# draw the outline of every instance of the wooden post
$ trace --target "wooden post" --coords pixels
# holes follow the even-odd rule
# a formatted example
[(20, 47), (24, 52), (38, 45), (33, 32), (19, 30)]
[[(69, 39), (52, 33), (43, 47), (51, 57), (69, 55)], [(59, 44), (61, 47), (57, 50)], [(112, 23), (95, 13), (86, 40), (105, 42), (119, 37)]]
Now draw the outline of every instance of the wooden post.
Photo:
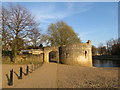
[(26, 71), (26, 75), (28, 75), (29, 71), (29, 66), (27, 65)]

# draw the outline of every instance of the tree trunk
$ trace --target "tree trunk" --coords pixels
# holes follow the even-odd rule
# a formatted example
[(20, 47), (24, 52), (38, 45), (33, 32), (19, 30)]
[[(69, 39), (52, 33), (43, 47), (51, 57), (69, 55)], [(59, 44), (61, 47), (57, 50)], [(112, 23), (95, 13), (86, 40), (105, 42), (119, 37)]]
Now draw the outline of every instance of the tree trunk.
[(12, 52), (13, 60), (12, 60), (15, 64), (17, 61), (17, 40), (16, 38), (13, 45)]

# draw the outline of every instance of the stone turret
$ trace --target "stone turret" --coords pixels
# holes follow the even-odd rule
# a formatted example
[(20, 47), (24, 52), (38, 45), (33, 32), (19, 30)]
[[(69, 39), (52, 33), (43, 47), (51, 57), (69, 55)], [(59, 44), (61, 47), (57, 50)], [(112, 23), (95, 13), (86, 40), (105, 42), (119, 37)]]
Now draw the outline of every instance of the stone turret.
[(91, 44), (91, 40), (87, 40), (89, 41), (86, 43)]
[(74, 65), (85, 66), (92, 67), (92, 59), (91, 46), (91, 42), (89, 39), (87, 43), (81, 43), (72, 45), (64, 46), (63, 46), (59, 48), (60, 62), (65, 64)]

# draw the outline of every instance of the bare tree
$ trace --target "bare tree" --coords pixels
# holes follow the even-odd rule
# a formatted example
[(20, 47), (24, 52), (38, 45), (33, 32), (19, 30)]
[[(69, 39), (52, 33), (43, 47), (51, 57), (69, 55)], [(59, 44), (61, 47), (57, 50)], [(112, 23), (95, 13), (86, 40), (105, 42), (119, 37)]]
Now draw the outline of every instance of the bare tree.
[(50, 41), (48, 40), (49, 36), (46, 34), (42, 34), (41, 37), (40, 41), (41, 43), (39, 44), (44, 44), (45, 46), (49, 46), (50, 45)]
[(10, 46), (11, 40), (10, 42), (10, 37), (9, 28), (8, 28), (6, 23), (8, 22), (9, 18), (9, 14), (7, 10), (7, 8), (6, 10), (3, 6), (2, 9), (2, 14), (1, 12), (2, 16), (2, 39), (3, 47), (2, 45), (3, 50), (6, 50), (8, 46), (9, 44)]
[(32, 35), (29, 36), (30, 40), (30, 42), (32, 45), (32, 46), (36, 47), (40, 45), (40, 42), (41, 36), (40, 32), (38, 28), (36, 28), (36, 29), (32, 31)]
[[(9, 37), (12, 42), (12, 48), (13, 56), (16, 57), (18, 49), (19, 49), (19, 45), (18, 43), (20, 39), (22, 40), (29, 39), (29, 36), (32, 35), (34, 30), (36, 30), (38, 24), (37, 23), (35, 20), (34, 16), (32, 16), (32, 15), (25, 7), (18, 5), (12, 5), (14, 4), (9, 5), (9, 8), (5, 9), (7, 8), (3, 9), (3, 12), (8, 12), (7, 13), (6, 17), (9, 17), (7, 21), (3, 24), (3, 28), (4, 26), (8, 29), (9, 35)], [(4, 14), (3, 16), (3, 18), (5, 14), (3, 13)]]
[(106, 46), (105, 46), (101, 43), (100, 42), (98, 49), (98, 53), (101, 55), (106, 55)]
[(115, 49), (114, 50), (113, 47), (114, 45), (114, 49), (115, 47), (116, 49), (115, 45), (116, 47), (119, 42), (119, 39), (111, 39), (106, 42), (107, 46), (107, 53), (111, 55), (114, 51), (115, 53)]

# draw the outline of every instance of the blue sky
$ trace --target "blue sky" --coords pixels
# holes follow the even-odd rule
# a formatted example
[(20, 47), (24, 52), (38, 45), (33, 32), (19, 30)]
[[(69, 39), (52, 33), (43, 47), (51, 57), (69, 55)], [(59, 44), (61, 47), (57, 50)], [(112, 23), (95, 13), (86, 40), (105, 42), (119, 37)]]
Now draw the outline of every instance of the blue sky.
[[(112, 38), (117, 38), (118, 36), (118, 3), (116, 2), (74, 2), (76, 3), (70, 2), (58, 2), (60, 3), (50, 2), (46, 3), (42, 2), (26, 2), (20, 3), (22, 2), (16, 2), (21, 5), (22, 5), (28, 9), (32, 14), (36, 16), (36, 19), (39, 23), (40, 21), (40, 26), (42, 30), (42, 33), (46, 33), (48, 25), (51, 23), (55, 23), (57, 20), (61, 20), (65, 21), (68, 25), (72, 26), (76, 33), (78, 33), (79, 36), (83, 42), (87, 42), (87, 40), (91, 40), (93, 45), (98, 46), (99, 46), (100, 43), (106, 44), (106, 41)], [(2, 3), (6, 5), (9, 3)]]

